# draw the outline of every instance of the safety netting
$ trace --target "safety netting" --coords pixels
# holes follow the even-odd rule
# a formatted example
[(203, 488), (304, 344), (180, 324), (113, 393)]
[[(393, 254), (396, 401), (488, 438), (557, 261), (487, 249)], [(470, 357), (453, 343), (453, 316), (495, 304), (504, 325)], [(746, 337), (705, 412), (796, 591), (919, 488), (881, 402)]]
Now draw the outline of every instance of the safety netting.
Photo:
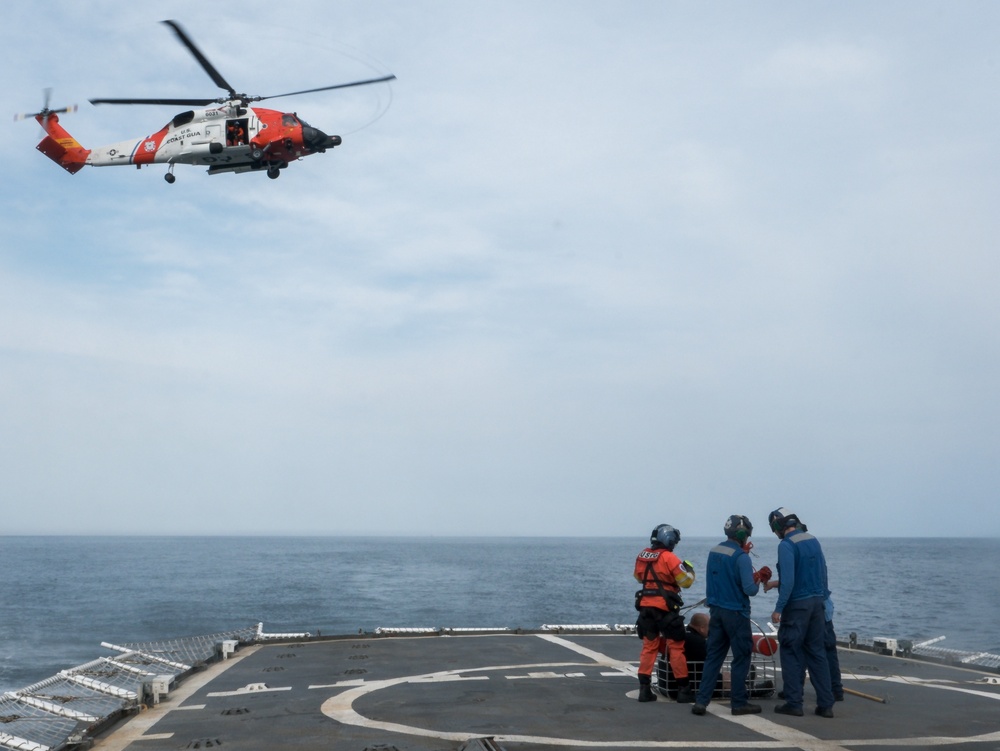
[(264, 632), (260, 623), (255, 626), (213, 634), (149, 642), (132, 642), (119, 645), (101, 644), (105, 648), (117, 653), (63, 671), (40, 682), (0, 696), (0, 749), (7, 751), (56, 751), (85, 741), (90, 733), (116, 717), (140, 708), (145, 701), (157, 699), (159, 693), (165, 692), (174, 679), (224, 654), (223, 645), (248, 644), (276, 637)]

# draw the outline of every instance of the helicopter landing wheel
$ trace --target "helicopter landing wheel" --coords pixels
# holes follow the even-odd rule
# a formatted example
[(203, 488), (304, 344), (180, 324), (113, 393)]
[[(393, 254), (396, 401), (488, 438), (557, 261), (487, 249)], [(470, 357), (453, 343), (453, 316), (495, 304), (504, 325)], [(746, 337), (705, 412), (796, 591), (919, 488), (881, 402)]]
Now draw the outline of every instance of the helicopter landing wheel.
[(280, 171), (278, 167), (270, 167), (267, 171), (267, 176), (272, 179), (277, 179), (280, 175)]
[(165, 181), (169, 184), (173, 184), (175, 182), (176, 178), (172, 173), (168, 172), (164, 176)]
[(249, 155), (252, 161), (259, 162), (263, 157), (263, 151), (260, 149), (255, 147), (250, 151)]

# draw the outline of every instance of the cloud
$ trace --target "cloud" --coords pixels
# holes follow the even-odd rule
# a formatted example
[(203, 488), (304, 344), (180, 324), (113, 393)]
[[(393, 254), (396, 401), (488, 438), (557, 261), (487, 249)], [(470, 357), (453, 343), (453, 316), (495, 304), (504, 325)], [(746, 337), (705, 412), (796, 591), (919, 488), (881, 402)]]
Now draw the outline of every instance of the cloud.
[[(875, 534), (968, 534), (962, 524), (926, 524), (942, 502), (967, 511), (987, 502), (996, 477), (997, 307), (993, 290), (997, 150), (991, 128), (996, 70), (981, 63), (984, 22), (957, 11), (944, 25), (904, 6), (782, 14), (641, 4), (610, 12), (597, 5), (436, 6), (430, 10), (347, 2), (333, 20), (305, 3), (296, 10), (316, 21), (305, 30), (277, 27), (266, 45), (241, 43), (269, 12), (255, 3), (224, 27), (198, 3), (181, 3), (172, 11), (231, 81), (265, 94), (392, 71), (399, 80), (349, 94), (271, 101), (344, 138), (343, 147), (296, 162), (275, 182), (258, 175), (211, 175), (179, 165), (177, 184), (165, 185), (162, 167), (63, 173), (35, 151), (37, 126), (0, 122), (11, 173), (0, 185), (7, 237), (0, 259), (0, 441), (11, 532), (204, 533), (209, 510), (234, 509), (226, 532), (438, 534), (637, 534), (668, 516), (688, 534), (713, 534), (734, 509), (754, 517), (791, 503), (825, 534)], [(17, 6), (6, 29), (12, 100), (36, 107), (41, 86), (54, 85), (58, 102), (100, 95), (207, 95), (215, 87), (150, 9), (108, 0), (91, 13), (57, 2), (66, 19), (40, 32), (36, 9)], [(88, 146), (154, 130), (175, 113), (157, 108), (86, 108), (64, 122)]]
[(777, 48), (750, 70), (749, 79), (758, 85), (791, 90), (823, 90), (866, 87), (885, 74), (887, 65), (881, 54), (874, 50), (855, 43), (827, 39), (810, 42), (795, 42)]

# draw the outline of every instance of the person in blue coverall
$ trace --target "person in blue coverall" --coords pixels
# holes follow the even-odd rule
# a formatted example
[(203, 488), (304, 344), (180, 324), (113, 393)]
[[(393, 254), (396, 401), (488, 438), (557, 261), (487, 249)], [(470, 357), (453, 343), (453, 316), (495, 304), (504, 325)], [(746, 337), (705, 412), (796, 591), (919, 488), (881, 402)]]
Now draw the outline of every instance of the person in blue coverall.
[(761, 706), (749, 703), (746, 682), (749, 671), (753, 646), (749, 596), (757, 595), (764, 570), (755, 573), (749, 557), (744, 548), (752, 532), (752, 525), (747, 517), (733, 514), (725, 523), (724, 530), (727, 539), (717, 545), (710, 551), (706, 568), (706, 600), (710, 610), (710, 617), (705, 664), (692, 712), (697, 715), (704, 715), (713, 693), (726, 655), (732, 649), (731, 680), (731, 714), (736, 715), (761, 713)]
[[(825, 620), (824, 633), (824, 646), (830, 673), (831, 688), (835, 701), (844, 701), (844, 690), (837, 649), (837, 639), (833, 623), (834, 604), (829, 595), (824, 602), (824, 616)], [(811, 674), (810, 679), (814, 682)]]
[(807, 667), (817, 696), (816, 715), (832, 719), (834, 699), (825, 645), (826, 628), (825, 603), (829, 595), (826, 561), (819, 541), (807, 531), (796, 515), (783, 507), (771, 512), (768, 519), (770, 527), (779, 539), (777, 568), (779, 596), (771, 617), (772, 622), (778, 624), (779, 653), (783, 682), (784, 703), (775, 708), (776, 713), (802, 717), (805, 675)]

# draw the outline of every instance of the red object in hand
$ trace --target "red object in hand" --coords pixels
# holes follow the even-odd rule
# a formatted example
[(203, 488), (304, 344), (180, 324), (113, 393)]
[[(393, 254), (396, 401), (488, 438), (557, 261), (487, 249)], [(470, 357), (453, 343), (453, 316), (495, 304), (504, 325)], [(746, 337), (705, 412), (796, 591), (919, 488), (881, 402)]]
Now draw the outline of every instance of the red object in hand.
[(772, 578), (772, 572), (770, 568), (765, 565), (758, 570), (754, 572), (754, 581), (757, 583), (766, 583)]

